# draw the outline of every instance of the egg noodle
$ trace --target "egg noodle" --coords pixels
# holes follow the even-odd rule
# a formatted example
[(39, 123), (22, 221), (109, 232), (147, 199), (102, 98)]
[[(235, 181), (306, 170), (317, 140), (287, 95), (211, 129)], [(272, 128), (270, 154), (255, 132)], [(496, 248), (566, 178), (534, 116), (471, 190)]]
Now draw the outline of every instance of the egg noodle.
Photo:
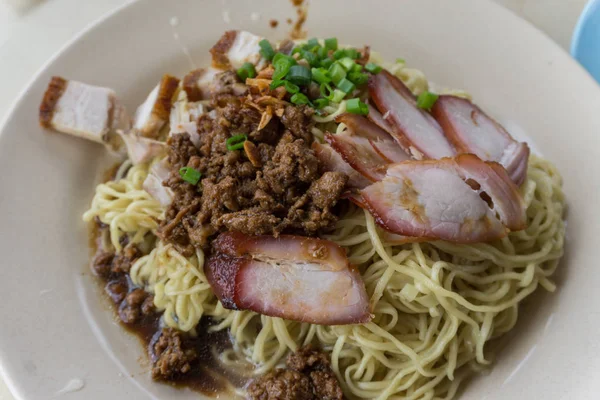
[[(129, 272), (133, 283), (154, 294), (154, 304), (162, 312), (164, 325), (194, 334), (196, 326), (203, 316), (209, 316), (218, 322), (209, 329), (229, 330), (234, 347), (220, 355), (222, 363), (253, 376), (260, 375), (282, 364), (287, 354), (308, 343), (316, 343), (331, 355), (331, 366), (348, 398), (363, 399), (452, 399), (464, 378), (489, 364), (492, 356), (485, 345), (513, 328), (517, 321), (519, 303), (540, 286), (549, 291), (556, 290), (551, 278), (563, 253), (565, 230), (563, 215), (565, 203), (560, 176), (551, 163), (532, 154), (529, 160), (528, 177), (520, 189), (527, 208), (527, 228), (490, 243), (463, 245), (439, 241), (398, 245), (386, 242), (386, 238), (369, 213), (348, 203), (333, 231), (324, 236), (345, 248), (351, 263), (358, 267), (364, 280), (374, 318), (369, 323), (360, 325), (324, 326), (285, 320), (245, 311), (227, 310), (217, 301), (203, 272), (205, 257), (201, 249), (193, 257), (185, 258), (169, 244), (158, 242), (151, 252), (136, 261)], [(110, 241), (117, 251), (121, 249), (119, 238), (126, 233), (134, 244), (155, 233), (165, 210), (143, 190), (142, 184), (148, 172), (148, 165), (124, 165), (118, 174), (121, 179), (98, 185), (90, 210), (83, 215), (88, 222), (96, 217), (110, 227)], [(422, 72), (397, 64), (385, 66), (400, 78), (416, 93), (429, 87)], [(330, 128), (335, 114), (343, 113), (345, 107), (343, 102), (329, 110), (331, 114), (325, 118), (316, 117), (315, 138)], [(467, 96), (464, 92), (450, 91), (454, 94)]]

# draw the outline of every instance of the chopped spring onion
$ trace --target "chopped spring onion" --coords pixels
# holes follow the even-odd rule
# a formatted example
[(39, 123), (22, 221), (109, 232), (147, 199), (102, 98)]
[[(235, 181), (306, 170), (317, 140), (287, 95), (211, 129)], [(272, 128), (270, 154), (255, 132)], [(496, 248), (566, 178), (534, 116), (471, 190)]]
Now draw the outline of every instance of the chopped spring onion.
[(355, 63), (350, 70), (352, 72), (361, 72), (363, 68), (363, 66), (359, 64)]
[(405, 62), (406, 61), (402, 58), (397, 58), (396, 61), (396, 63), (404, 64)]
[(333, 50), (333, 51), (337, 50), (338, 44), (337, 38), (327, 38), (329, 39), (325, 39), (324, 44), (326, 49), (329, 50)]
[(179, 173), (181, 177), (184, 181), (189, 183), (193, 185), (196, 185), (199, 181), (201, 177), (201, 172), (191, 167), (184, 167), (179, 169)]
[(377, 74), (381, 72), (382, 71), (382, 67), (376, 64), (370, 62), (365, 65), (365, 69), (369, 72), (375, 74)]
[(346, 70), (346, 71), (350, 71), (355, 64), (354, 60), (348, 57), (344, 57), (338, 61)]
[(323, 59), (328, 57), (328, 52), (327, 48), (323, 47), (319, 47), (316, 52), (317, 56), (319, 59)]
[(342, 79), (342, 80), (337, 83), (337, 88), (347, 94), (353, 92), (356, 87), (354, 83), (353, 83), (349, 80), (345, 78)]
[(331, 96), (333, 95), (333, 88), (327, 83), (322, 83), (320, 86), (320, 92), (322, 96), (323, 97), (328, 99), (331, 100), (330, 97)]
[(344, 68), (338, 63), (334, 63), (329, 69), (328, 71), (331, 78), (333, 82), (337, 85), (339, 81), (340, 81), (346, 77), (346, 72)]
[(350, 113), (362, 115), (367, 115), (369, 111), (367, 104), (363, 103), (359, 98), (355, 98), (347, 100), (346, 105), (346, 111)]
[(256, 72), (255, 68), (253, 64), (249, 62), (245, 62), (237, 71), (237, 74), (240, 79), (244, 82), (249, 78), (253, 78), (256, 76)]
[(312, 68), (311, 72), (312, 74), (312, 79), (320, 84), (324, 83), (328, 83), (331, 82), (331, 78), (330, 78), (327, 70), (323, 68)]
[(304, 58), (309, 64), (312, 68), (313, 67), (320, 65), (318, 56), (314, 53), (309, 51), (304, 51), (300, 54), (302, 54), (302, 58)]
[(437, 94), (429, 92), (430, 91), (423, 91), (418, 97), (417, 102), (417, 106), (422, 109), (428, 110), (432, 110), (431, 109), (437, 100), (439, 96)]
[(304, 86), (308, 85), (311, 81), (311, 71), (307, 67), (300, 65), (295, 65), (290, 68), (289, 72), (286, 77), (289, 81), (297, 85)]
[(348, 48), (350, 49), (345, 49), (345, 53), (347, 57), (349, 57), (353, 59), (357, 59), (360, 58), (360, 54), (357, 50), (353, 48)]
[(310, 103), (310, 102), (307, 96), (301, 93), (296, 93), (291, 97), (290, 101), (294, 104), (298, 105), (302, 105)]
[(338, 89), (335, 89), (331, 95), (332, 96), (327, 97), (327, 99), (334, 103), (339, 103), (343, 100), (346, 95), (346, 93)]
[(267, 60), (272, 60), (275, 55), (275, 51), (270, 43), (267, 39), (264, 39), (259, 42), (260, 50), (260, 54)]
[(300, 53), (304, 50), (303, 46), (297, 46), (293, 48), (291, 54), (292, 55), (297, 54), (295, 53)]
[(239, 134), (231, 137), (226, 140), (226, 144), (227, 150), (232, 151), (242, 149), (244, 145), (244, 143), (247, 139), (247, 135), (245, 134)]
[(273, 81), (270, 85), (270, 89), (273, 90), (277, 88), (277, 87), (284, 86), (287, 92), (291, 94), (293, 94), (298, 93), (300, 89), (299, 88), (298, 86), (290, 82), (283, 80), (276, 80), (278, 81)]
[(272, 62), (275, 70), (272, 79), (275, 80), (279, 80), (285, 77), (288, 73), (291, 67), (296, 64), (296, 60), (292, 57), (286, 55), (282, 53), (277, 53), (274, 57)]
[(347, 77), (349, 80), (358, 86), (362, 85), (368, 82), (368, 75), (364, 73), (360, 72), (350, 72)]
[(306, 47), (310, 49), (316, 46), (319, 46), (319, 42), (317, 38), (312, 38), (308, 40), (306, 44)]
[(325, 98), (320, 98), (313, 101), (315, 108), (320, 109), (321, 109), (329, 104), (329, 100)]
[(331, 67), (331, 64), (332, 66), (334, 62), (335, 61), (330, 58), (325, 58), (321, 60), (320, 64), (322, 68), (326, 68), (326, 69)]
[(335, 51), (333, 55), (334, 57), (334, 59), (338, 60), (345, 57), (346, 55), (346, 50), (344, 49), (339, 49)]

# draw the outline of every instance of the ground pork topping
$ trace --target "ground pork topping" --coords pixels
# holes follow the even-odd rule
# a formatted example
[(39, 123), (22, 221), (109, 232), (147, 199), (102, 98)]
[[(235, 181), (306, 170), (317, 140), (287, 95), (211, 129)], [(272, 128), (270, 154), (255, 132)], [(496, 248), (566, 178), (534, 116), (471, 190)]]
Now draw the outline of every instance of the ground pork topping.
[[(212, 86), (210, 112), (201, 116), (198, 125), (199, 145), (195, 146), (187, 133), (173, 135), (169, 140), (168, 160), (173, 170), (165, 184), (174, 191), (175, 197), (159, 230), (160, 236), (185, 255), (192, 255), (195, 247), (207, 246), (209, 237), (221, 231), (234, 230), (253, 235), (261, 234), (278, 235), (285, 232), (312, 236), (332, 227), (337, 219), (334, 209), (347, 182), (347, 176), (341, 173), (322, 172), (320, 164), (312, 149), (313, 108), (293, 105), (267, 93), (248, 89), (233, 72), (228, 71), (216, 76)], [(184, 167), (194, 168), (202, 174), (200, 182), (196, 185), (183, 181), (178, 170)], [(246, 143), (234, 150), (228, 147), (228, 139), (235, 137), (246, 137)]]

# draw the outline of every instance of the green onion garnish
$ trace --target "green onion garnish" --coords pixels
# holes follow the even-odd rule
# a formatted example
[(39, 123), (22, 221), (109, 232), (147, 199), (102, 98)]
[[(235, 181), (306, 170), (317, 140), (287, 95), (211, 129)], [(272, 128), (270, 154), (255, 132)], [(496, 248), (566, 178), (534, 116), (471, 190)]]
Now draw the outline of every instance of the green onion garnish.
[(189, 167), (184, 167), (179, 169), (179, 173), (181, 177), (184, 181), (189, 183), (193, 185), (196, 185), (199, 181), (201, 177), (201, 172), (193, 168)]
[(346, 93), (338, 89), (335, 89), (331, 95), (332, 96), (327, 97), (327, 99), (334, 103), (338, 103), (342, 101), (346, 95)]
[(298, 86), (290, 82), (283, 80), (278, 80), (276, 81), (272, 81), (270, 85), (270, 89), (273, 90), (277, 88), (277, 87), (284, 86), (287, 92), (291, 94), (293, 94), (298, 93), (300, 89), (299, 88)]
[(365, 69), (369, 72), (375, 74), (377, 74), (381, 72), (383, 68), (378, 65), (370, 62), (365, 65)]
[(319, 64), (319, 60), (318, 56), (314, 53), (309, 51), (304, 51), (301, 53), (303, 58), (308, 62), (311, 67), (318, 66)]
[(311, 71), (307, 67), (300, 65), (295, 65), (290, 68), (288, 73), (286, 77), (289, 81), (297, 85), (304, 86), (308, 85), (311, 81)]
[(360, 56), (360, 54), (356, 49), (352, 48), (348, 48), (350, 49), (345, 49), (345, 55), (353, 59), (358, 59)]
[(240, 79), (244, 82), (249, 78), (253, 78), (256, 76), (256, 72), (255, 68), (253, 64), (249, 62), (245, 62), (237, 71), (237, 74)]
[(296, 60), (292, 57), (286, 55), (282, 53), (277, 53), (274, 57), (272, 62), (275, 70), (272, 79), (275, 80), (279, 80), (285, 77), (289, 72), (291, 67), (296, 64)]
[(333, 82), (337, 85), (340, 80), (344, 79), (346, 75), (345, 69), (337, 62), (332, 65), (331, 66), (328, 71), (331, 78)]
[(359, 64), (355, 63), (350, 70), (352, 72), (361, 72), (363, 68), (363, 66)]
[(297, 46), (293, 48), (291, 54), (292, 55), (297, 54), (295, 53), (300, 53), (304, 50), (303, 46)]
[(319, 46), (319, 42), (317, 38), (310, 38), (306, 43), (306, 47), (310, 49), (311, 48), (316, 47), (314, 46)]
[(231, 137), (226, 140), (226, 144), (227, 150), (232, 151), (242, 149), (244, 145), (244, 143), (247, 139), (247, 135), (245, 134), (239, 134)]
[(331, 82), (331, 78), (329, 76), (328, 71), (323, 68), (312, 68), (311, 71), (312, 75), (312, 79), (320, 84), (324, 83), (328, 83)]
[(406, 61), (402, 58), (397, 58), (396, 61), (396, 63), (400, 63), (404, 64), (405, 62)]
[(275, 52), (272, 46), (268, 40), (264, 39), (259, 42), (260, 50), (260, 54), (267, 60), (272, 60), (275, 54)]
[(328, 57), (328, 52), (327, 48), (323, 47), (319, 47), (316, 52), (317, 56), (319, 59), (323, 59)]
[(439, 96), (437, 94), (426, 91), (423, 91), (418, 97), (417, 102), (417, 106), (422, 109), (431, 110), (431, 109), (437, 100)]
[(348, 57), (344, 57), (338, 61), (346, 70), (347, 71), (351, 70), (352, 68), (355, 64), (354, 60)]
[(333, 95), (333, 88), (327, 83), (322, 83), (320, 86), (320, 92), (322, 96), (323, 97), (328, 99), (331, 100), (330, 97), (331, 96)]
[(313, 101), (313, 102), (316, 109), (321, 109), (323, 108), (329, 104), (329, 100), (325, 98), (320, 98)]
[(368, 106), (364, 103), (358, 98), (354, 98), (346, 101), (346, 110), (350, 113), (362, 115), (367, 115), (369, 111)]
[(333, 55), (336, 60), (340, 59), (346, 56), (346, 50), (344, 49), (339, 49), (335, 51)]
[(333, 51), (337, 50), (338, 44), (337, 38), (327, 38), (329, 39), (325, 39), (324, 44), (326, 49), (329, 50), (333, 50)]
[(349, 80), (358, 86), (362, 85), (368, 82), (368, 75), (364, 73), (360, 72), (350, 72), (347, 77)]
[(342, 79), (342, 80), (337, 83), (337, 88), (347, 94), (352, 92), (356, 87), (354, 83), (353, 83), (349, 80), (345, 78)]
[(300, 105), (308, 104), (310, 102), (307, 96), (301, 93), (297, 93), (293, 95), (290, 100), (293, 104)]
[(331, 67), (331, 66), (334, 62), (335, 61), (330, 58), (323, 58), (320, 63), (321, 67), (327, 69)]

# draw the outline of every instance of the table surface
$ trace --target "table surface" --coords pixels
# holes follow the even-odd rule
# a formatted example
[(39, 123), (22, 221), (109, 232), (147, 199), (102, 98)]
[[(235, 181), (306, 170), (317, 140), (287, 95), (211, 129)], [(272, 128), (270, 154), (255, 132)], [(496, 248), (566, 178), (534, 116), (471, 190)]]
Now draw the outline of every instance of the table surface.
[[(3, 121), (16, 98), (39, 69), (69, 40), (88, 25), (106, 13), (132, 0), (0, 0), (0, 76), (0, 121)], [(587, 0), (493, 0), (506, 7), (539, 28), (566, 50), (568, 50), (573, 31), (578, 18)], [(0, 378), (0, 400), (14, 400), (8, 389)]]

